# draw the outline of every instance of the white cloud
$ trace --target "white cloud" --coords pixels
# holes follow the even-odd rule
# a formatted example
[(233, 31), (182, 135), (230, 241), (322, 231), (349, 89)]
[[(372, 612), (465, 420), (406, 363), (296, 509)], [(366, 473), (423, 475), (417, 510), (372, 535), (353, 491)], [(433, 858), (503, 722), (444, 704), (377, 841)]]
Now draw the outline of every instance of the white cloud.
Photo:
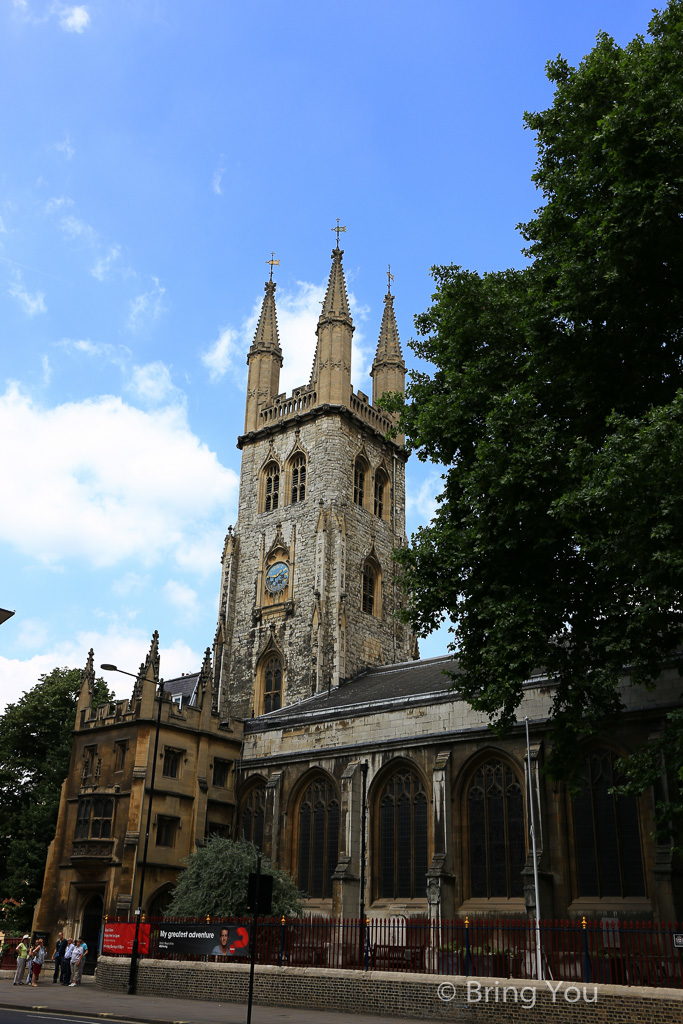
[(74, 201), (68, 197), (62, 196), (60, 197), (53, 197), (48, 200), (45, 205), (45, 212), (50, 214), (66, 207), (74, 206)]
[(126, 597), (133, 593), (137, 593), (143, 591), (149, 585), (150, 579), (149, 575), (143, 575), (130, 571), (112, 583), (112, 590), (118, 597)]
[[(0, 399), (0, 435), (13, 440), (0, 449), (0, 478), (13, 499), (0, 505), (0, 538), (33, 559), (54, 566), (74, 558), (95, 567), (112, 566), (134, 556), (141, 567), (169, 559), (201, 574), (208, 568), (205, 564), (187, 566), (187, 552), (195, 545), (204, 548), (206, 533), (228, 522), (235, 509), (238, 486), (238, 474), (220, 464), (216, 456), (190, 431), (182, 403), (146, 413), (110, 396), (48, 408), (41, 407), (12, 384)], [(212, 566), (217, 556), (214, 548)]]
[[(41, 674), (48, 673), (56, 667), (84, 668), (90, 647), (94, 650), (97, 676), (103, 675), (119, 700), (130, 697), (134, 684), (134, 679), (117, 673), (102, 671), (99, 666), (104, 662), (115, 664), (126, 671), (135, 673), (147, 655), (151, 638), (140, 629), (123, 629), (117, 624), (104, 632), (87, 631), (79, 633), (75, 640), (68, 640), (55, 645), (49, 650), (25, 660), (0, 657), (0, 711), (7, 703), (14, 702), (25, 692), (35, 686)], [(163, 679), (171, 679), (186, 673), (198, 670), (203, 657), (182, 640), (177, 640), (168, 647), (160, 646), (160, 673)]]
[(60, 224), (60, 228), (65, 236), (72, 239), (79, 239), (90, 245), (96, 244), (97, 240), (97, 234), (91, 226), (74, 216), (70, 215), (63, 218)]
[(201, 359), (204, 365), (209, 369), (211, 380), (216, 380), (221, 378), (230, 370), (234, 368), (236, 355), (242, 357), (244, 353), (242, 339), (239, 333), (229, 328), (224, 328), (220, 333), (218, 338), (206, 352), (202, 354)]
[(196, 618), (198, 611), (197, 592), (186, 584), (169, 578), (163, 589), (164, 596), (169, 603), (180, 612), (184, 620), (190, 621)]
[(18, 274), (14, 282), (12, 282), (9, 288), (9, 292), (10, 296), (17, 299), (28, 317), (32, 317), (38, 314), (47, 312), (47, 307), (45, 301), (44, 293), (39, 291), (31, 294), (24, 286), (20, 275)]
[(438, 506), (437, 495), (443, 492), (444, 484), (442, 475), (436, 472), (431, 472), (416, 488), (408, 475), (406, 485), (406, 512), (408, 516), (417, 516), (421, 524), (428, 524), (434, 516)]
[(51, 379), (52, 371), (49, 360), (48, 356), (44, 354), (41, 359), (42, 373), (42, 381), (44, 386), (48, 385)]
[(221, 188), (222, 177), (226, 169), (226, 168), (222, 160), (219, 166), (214, 172), (212, 179), (212, 190), (217, 195), (222, 195), (222, 186)]
[(42, 648), (48, 640), (48, 632), (47, 623), (39, 619), (26, 618), (18, 623), (17, 643), (23, 647), (30, 648)]
[(63, 141), (55, 144), (56, 150), (63, 153), (69, 161), (75, 154), (75, 150), (71, 143), (69, 135), (67, 135)]
[(66, 31), (71, 32), (82, 33), (88, 25), (90, 21), (90, 17), (86, 6), (74, 6), (61, 9), (60, 14), (60, 25)]
[(91, 274), (98, 280), (102, 282), (106, 277), (114, 264), (121, 254), (120, 246), (116, 245), (111, 245), (106, 254), (98, 259), (91, 270)]
[(134, 365), (131, 378), (127, 386), (128, 390), (144, 401), (155, 403), (162, 403), (174, 398), (182, 397), (182, 392), (173, 384), (169, 368), (162, 361), (156, 361), (142, 366)]
[(136, 332), (142, 328), (146, 322), (155, 322), (165, 310), (163, 299), (166, 289), (159, 284), (159, 279), (153, 276), (154, 287), (149, 291), (138, 296), (130, 302), (129, 308), (130, 310), (127, 325), (130, 331)]

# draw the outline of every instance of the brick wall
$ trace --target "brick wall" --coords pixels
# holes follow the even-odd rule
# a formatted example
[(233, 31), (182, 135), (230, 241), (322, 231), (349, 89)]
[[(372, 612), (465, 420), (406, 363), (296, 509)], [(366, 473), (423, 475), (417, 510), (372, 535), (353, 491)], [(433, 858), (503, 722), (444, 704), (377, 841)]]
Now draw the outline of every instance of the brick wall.
[[(586, 985), (585, 992), (590, 1002), (584, 1000), (584, 986), (574, 987), (566, 983), (552, 983), (556, 990), (554, 997), (547, 984), (454, 978), (446, 981), (441, 977), (307, 968), (256, 967), (254, 995), (255, 1004), (346, 1012), (359, 1012), (451, 1021), (466, 1019), (473, 1024), (520, 1022), (527, 1024), (615, 1024), (680, 1024), (683, 1019), (683, 990), (630, 988)], [(138, 981), (138, 994), (245, 1003), (248, 991), (249, 965), (141, 960)], [(129, 962), (123, 958), (100, 957), (97, 972), (97, 986), (107, 991), (126, 992)], [(444, 998), (439, 998), (439, 985)]]

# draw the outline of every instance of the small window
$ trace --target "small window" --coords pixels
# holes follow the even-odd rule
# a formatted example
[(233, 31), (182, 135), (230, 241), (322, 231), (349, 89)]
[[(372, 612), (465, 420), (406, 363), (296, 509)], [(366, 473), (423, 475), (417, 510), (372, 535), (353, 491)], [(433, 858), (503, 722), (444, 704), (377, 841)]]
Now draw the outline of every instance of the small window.
[(75, 835), (75, 839), (87, 839), (89, 834), (91, 807), (92, 801), (89, 799), (82, 799), (78, 801)]
[(178, 819), (169, 817), (159, 816), (157, 820), (156, 842), (156, 846), (160, 847), (173, 848), (175, 844), (176, 831), (178, 823)]
[(182, 694), (175, 694), (171, 696), (172, 703), (182, 710)]
[(164, 752), (163, 771), (163, 776), (170, 778), (178, 778), (180, 770), (181, 751), (167, 747)]
[(215, 822), (209, 821), (207, 825), (206, 835), (207, 837), (216, 835), (222, 838), (230, 839), (232, 831), (231, 825), (220, 822)]
[(368, 561), (364, 567), (362, 577), (362, 610), (367, 613), (372, 615), (376, 614), (376, 591), (378, 575), (374, 566)]
[(280, 709), (282, 705), (282, 663), (278, 657), (271, 657), (266, 664), (264, 674), (264, 713)]
[(264, 511), (266, 512), (277, 509), (279, 504), (280, 469), (276, 462), (270, 462), (266, 468), (265, 473), (264, 504)]
[(296, 457), (292, 463), (291, 476), (291, 500), (292, 504), (301, 502), (305, 499), (306, 487), (306, 458), (302, 455)]
[(97, 756), (97, 747), (86, 747), (84, 752), (82, 777), (87, 778), (93, 774)]
[(128, 747), (128, 741), (123, 741), (115, 743), (115, 771), (120, 772), (124, 771), (125, 765), (126, 755)]
[(365, 473), (365, 464), (361, 459), (357, 459), (354, 466), (354, 503), (362, 507), (364, 503)]
[(228, 786), (229, 772), (230, 772), (231, 762), (219, 759), (214, 759), (213, 772), (213, 785), (215, 786), (224, 788)]
[(380, 518), (384, 518), (385, 512), (385, 497), (387, 489), (387, 477), (383, 471), (379, 470), (375, 473), (374, 488), (374, 514)]

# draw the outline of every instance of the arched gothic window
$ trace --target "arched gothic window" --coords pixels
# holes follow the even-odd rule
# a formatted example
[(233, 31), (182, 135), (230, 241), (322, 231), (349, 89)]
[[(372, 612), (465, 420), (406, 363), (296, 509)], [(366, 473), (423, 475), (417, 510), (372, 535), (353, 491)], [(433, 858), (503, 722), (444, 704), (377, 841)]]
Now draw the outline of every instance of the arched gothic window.
[(261, 850), (263, 843), (265, 812), (265, 785), (259, 784), (251, 789), (242, 803), (240, 817), (240, 837), (246, 841), (251, 842)]
[(354, 465), (354, 503), (359, 506), (363, 507), (364, 503), (365, 480), (366, 470), (366, 465), (363, 459), (357, 458)]
[(380, 518), (385, 518), (385, 499), (388, 481), (385, 473), (381, 470), (377, 470), (374, 481), (374, 514)]
[(635, 796), (615, 796), (608, 791), (621, 781), (613, 763), (617, 756), (612, 751), (603, 748), (591, 752), (584, 760), (582, 792), (573, 799), (574, 840), (578, 879), (579, 897), (641, 897), (646, 895), (640, 837), (638, 809)]
[(522, 871), (526, 855), (523, 790), (517, 776), (509, 765), (499, 760), (490, 760), (479, 766), (471, 780), (467, 792), (469, 832), (470, 890), (471, 897), (498, 898), (522, 897), (523, 893)]
[(276, 462), (272, 461), (267, 464), (264, 471), (263, 504), (263, 511), (267, 512), (279, 508), (280, 468)]
[(373, 559), (368, 559), (363, 566), (362, 577), (362, 610), (370, 615), (381, 616), (380, 595), (381, 575), (377, 564)]
[(407, 769), (401, 769), (390, 776), (379, 794), (379, 865), (378, 898), (417, 898), (426, 896), (426, 874), (428, 867), (427, 799), (424, 787), (416, 774)]
[(267, 661), (264, 668), (263, 691), (263, 713), (281, 709), (282, 703), (282, 663), (279, 657), (275, 655), (270, 657)]
[(291, 503), (294, 504), (304, 501), (306, 492), (306, 476), (307, 472), (306, 459), (304, 455), (297, 455), (293, 460), (291, 464)]
[(324, 778), (317, 778), (308, 786), (301, 797), (298, 816), (298, 888), (312, 898), (326, 899), (332, 897), (332, 876), (337, 865), (339, 841), (339, 805), (334, 786)]

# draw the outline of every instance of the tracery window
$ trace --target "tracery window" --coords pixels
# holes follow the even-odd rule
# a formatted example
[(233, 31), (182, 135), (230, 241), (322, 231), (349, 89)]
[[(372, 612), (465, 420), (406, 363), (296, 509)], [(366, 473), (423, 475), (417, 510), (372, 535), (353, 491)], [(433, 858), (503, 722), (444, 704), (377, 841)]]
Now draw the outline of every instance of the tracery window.
[(272, 461), (265, 467), (264, 480), (263, 503), (263, 511), (267, 512), (279, 508), (280, 468), (276, 462)]
[(332, 876), (337, 865), (339, 841), (339, 804), (333, 784), (323, 778), (317, 778), (309, 785), (301, 797), (298, 816), (298, 888), (312, 898), (326, 899), (332, 897)]
[(380, 587), (381, 579), (378, 565), (372, 559), (368, 559), (363, 566), (362, 577), (362, 610), (370, 615), (381, 616), (380, 601)]
[(114, 811), (114, 799), (103, 797), (81, 799), (78, 803), (75, 839), (100, 838), (110, 838), (112, 833), (112, 823)]
[(361, 458), (357, 458), (354, 465), (354, 503), (359, 506), (363, 507), (364, 503), (365, 477), (366, 471), (366, 464)]
[(306, 476), (307, 472), (306, 459), (304, 455), (297, 455), (291, 463), (291, 503), (294, 504), (304, 501), (306, 492)]
[(278, 656), (273, 656), (268, 659), (264, 668), (263, 705), (263, 713), (281, 709), (282, 703), (282, 662)]
[(387, 487), (387, 478), (385, 474), (382, 470), (378, 470), (375, 475), (374, 486), (374, 514), (380, 518), (384, 518), (385, 506), (385, 494)]
[(262, 849), (263, 841), (265, 814), (265, 785), (259, 784), (252, 788), (242, 804), (240, 818), (240, 835), (245, 841), (253, 843), (257, 848)]
[(524, 866), (526, 854), (523, 789), (511, 766), (500, 760), (490, 760), (479, 766), (471, 780), (467, 792), (469, 834), (470, 892), (471, 897), (506, 898), (523, 896), (522, 870)]
[(417, 898), (426, 896), (426, 876), (428, 865), (427, 798), (423, 784), (415, 773), (407, 769), (400, 769), (388, 779), (379, 795), (379, 865), (378, 898)]
[(608, 791), (621, 781), (614, 764), (617, 755), (605, 748), (591, 751), (584, 761), (582, 792), (573, 799), (574, 836), (579, 895), (583, 897), (637, 897), (646, 896), (641, 846), (638, 809), (635, 796), (615, 796)]

